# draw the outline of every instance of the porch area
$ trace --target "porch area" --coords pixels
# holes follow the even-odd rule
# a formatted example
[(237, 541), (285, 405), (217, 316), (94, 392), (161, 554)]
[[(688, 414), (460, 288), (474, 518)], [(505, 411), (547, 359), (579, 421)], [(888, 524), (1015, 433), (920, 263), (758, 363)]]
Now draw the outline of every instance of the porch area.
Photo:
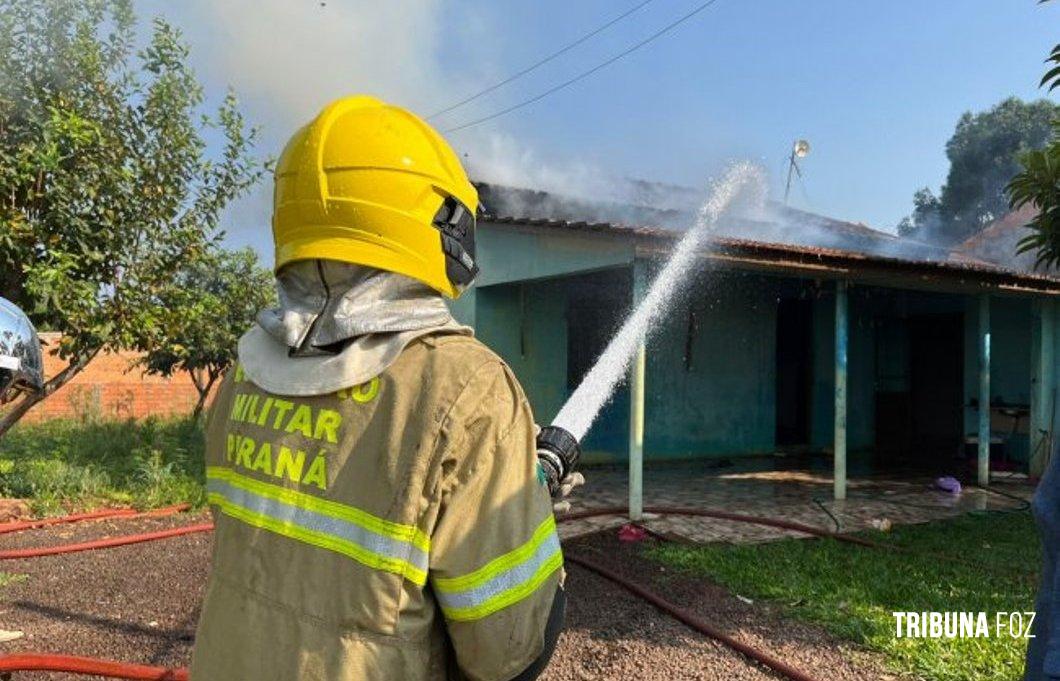
[[(827, 531), (855, 532), (880, 528), (883, 520), (893, 525), (923, 523), (951, 518), (970, 512), (1002, 512), (1024, 510), (1035, 489), (1023, 474), (995, 474), (988, 489), (967, 486), (958, 495), (936, 489), (931, 478), (920, 475), (867, 475), (850, 479), (846, 500), (832, 499), (833, 481), (828, 471), (801, 466), (788, 468), (783, 461), (713, 468), (690, 462), (651, 465), (644, 473), (644, 506), (677, 507), (704, 509), (797, 522)], [(803, 533), (730, 520), (644, 513), (638, 524), (674, 540), (699, 543), (722, 542), (737, 544), (766, 542), (786, 537), (806, 537)], [(618, 466), (596, 466), (584, 470), (588, 483), (576, 492), (572, 501), (572, 513), (626, 505), (629, 473)], [(612, 515), (565, 521), (559, 525), (560, 536), (567, 538), (620, 527), (630, 521), (626, 516)]]

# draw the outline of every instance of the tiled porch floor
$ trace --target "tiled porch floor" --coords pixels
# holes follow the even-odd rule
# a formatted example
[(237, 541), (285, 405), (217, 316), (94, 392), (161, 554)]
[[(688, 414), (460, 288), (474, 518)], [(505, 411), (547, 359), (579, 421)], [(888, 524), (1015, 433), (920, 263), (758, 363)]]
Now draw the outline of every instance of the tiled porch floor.
[[(1017, 501), (967, 485), (959, 496), (931, 489), (931, 477), (884, 477), (854, 478), (848, 481), (848, 499), (841, 502), (832, 501), (832, 479), (825, 473), (797, 470), (771, 471), (748, 471), (708, 469), (696, 464), (664, 464), (644, 466), (644, 505), (695, 507), (784, 519), (833, 531), (834, 522), (814, 503), (815, 497), (839, 519), (843, 533), (871, 528), (874, 520), (888, 519), (894, 524), (918, 523), (960, 515), (968, 511), (1013, 509), (1021, 505)], [(657, 517), (646, 514), (643, 524), (651, 530), (680, 536), (698, 542), (754, 543), (803, 534), (763, 526), (713, 519), (675, 516)], [(628, 478), (626, 470), (615, 468), (589, 468), (583, 471), (587, 481), (572, 497), (572, 512), (628, 504)], [(606, 516), (562, 522), (559, 533), (565, 538), (607, 528), (617, 528), (626, 522), (625, 516)], [(1029, 501), (1034, 488), (1017, 478), (995, 476), (991, 488)]]

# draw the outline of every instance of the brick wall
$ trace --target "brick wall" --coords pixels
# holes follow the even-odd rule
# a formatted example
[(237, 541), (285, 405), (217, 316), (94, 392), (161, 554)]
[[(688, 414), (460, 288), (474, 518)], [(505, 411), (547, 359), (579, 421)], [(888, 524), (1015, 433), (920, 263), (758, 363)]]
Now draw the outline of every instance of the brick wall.
[[(101, 352), (87, 367), (53, 395), (37, 405), (24, 417), (24, 421), (39, 421), (60, 417), (80, 417), (86, 415), (97, 415), (107, 418), (141, 418), (151, 415), (163, 416), (190, 413), (197, 399), (197, 391), (187, 374), (181, 373), (169, 379), (144, 374), (140, 368), (132, 366), (139, 354), (126, 352)], [(60, 334), (42, 332), (41, 336), (45, 344), (45, 378), (51, 378), (67, 365), (53, 354)]]

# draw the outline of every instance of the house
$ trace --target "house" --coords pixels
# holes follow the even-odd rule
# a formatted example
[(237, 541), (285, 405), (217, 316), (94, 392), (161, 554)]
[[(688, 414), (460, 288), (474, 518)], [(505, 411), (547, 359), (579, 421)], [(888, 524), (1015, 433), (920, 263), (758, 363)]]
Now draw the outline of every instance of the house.
[(1011, 212), (992, 222), (980, 231), (955, 247), (954, 254), (960, 257), (969, 257), (989, 262), (1006, 268), (1027, 271), (1044, 271), (1055, 276), (1059, 274), (1055, 268), (1045, 269), (1036, 265), (1036, 253), (1031, 251), (1019, 252), (1019, 241), (1030, 233), (1026, 226), (1036, 214), (1036, 209), (1029, 205)]
[[(694, 460), (709, 465), (735, 461), (777, 465), (777, 453), (833, 472), (835, 497), (845, 497), (847, 474), (915, 469), (940, 473), (968, 473), (986, 485), (992, 467), (1038, 474), (1044, 465), (1054, 424), (1057, 377), (1057, 300), (1060, 278), (991, 262), (972, 254), (908, 240), (863, 226), (769, 204), (724, 220), (700, 255), (699, 266), (644, 348), (644, 371), (632, 371), (632, 386), (621, 386), (583, 442), (586, 461), (599, 462)], [(540, 423), (550, 422), (645, 290), (693, 216), (692, 192), (656, 192), (674, 200), (645, 206), (566, 199), (553, 194), (479, 184), (487, 215), (479, 221), (478, 250), (482, 272), (475, 287), (454, 304), (454, 313), (503, 356), (521, 380)]]

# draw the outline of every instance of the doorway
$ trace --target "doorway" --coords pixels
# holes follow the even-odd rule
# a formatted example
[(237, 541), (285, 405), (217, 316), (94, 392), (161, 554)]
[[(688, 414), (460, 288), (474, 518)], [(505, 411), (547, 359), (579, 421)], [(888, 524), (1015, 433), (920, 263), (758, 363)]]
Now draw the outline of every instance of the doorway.
[(962, 438), (963, 358), (963, 317), (959, 314), (914, 316), (909, 319), (910, 358), (910, 389), (911, 443), (916, 461), (927, 465), (948, 463), (958, 452)]
[(813, 361), (813, 308), (812, 301), (799, 299), (782, 299), (778, 306), (776, 326), (776, 395), (775, 443), (777, 447), (801, 447), (810, 445), (811, 396)]

